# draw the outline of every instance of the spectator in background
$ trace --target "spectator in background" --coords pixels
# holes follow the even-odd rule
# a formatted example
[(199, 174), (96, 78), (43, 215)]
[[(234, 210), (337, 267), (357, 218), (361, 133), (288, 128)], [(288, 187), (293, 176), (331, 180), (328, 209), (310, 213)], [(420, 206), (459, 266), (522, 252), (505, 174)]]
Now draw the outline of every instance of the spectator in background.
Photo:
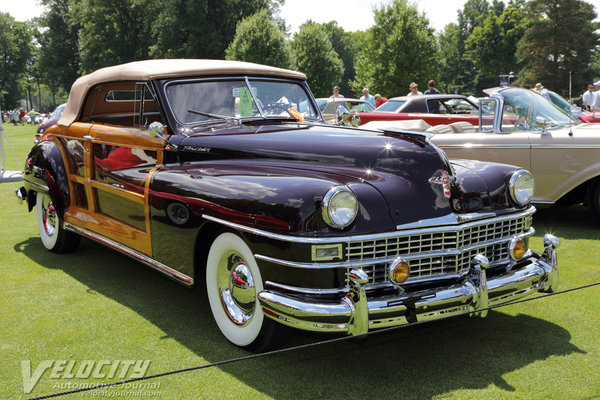
[(590, 107), (591, 107), (591, 111), (595, 112), (600, 111), (600, 81), (598, 81), (594, 83), (595, 89), (593, 100)]
[(375, 107), (377, 108), (388, 101), (388, 99), (384, 97), (379, 94), (375, 94), (374, 98), (375, 100)]
[(440, 93), (435, 87), (436, 84), (434, 80), (430, 80), (428, 83), (428, 89), (423, 93), (426, 95), (436, 94), (440, 94)]
[(333, 91), (332, 97), (331, 95), (330, 98), (344, 98), (344, 97), (341, 93), (340, 95), (340, 90), (339, 86), (334, 86)]
[(584, 106), (584, 110), (591, 111), (592, 103), (593, 105), (595, 95), (594, 92), (594, 86), (590, 84), (589, 86), (588, 84), (587, 90), (582, 96), (582, 101)]
[(423, 95), (423, 93), (419, 91), (418, 90), (418, 85), (414, 82), (412, 82), (409, 86), (410, 88), (410, 92), (406, 95), (408, 96)]
[(364, 88), (363, 91), (363, 96), (360, 97), (360, 100), (365, 100), (372, 104), (374, 106), (376, 105), (374, 96), (369, 94), (369, 90), (368, 88)]

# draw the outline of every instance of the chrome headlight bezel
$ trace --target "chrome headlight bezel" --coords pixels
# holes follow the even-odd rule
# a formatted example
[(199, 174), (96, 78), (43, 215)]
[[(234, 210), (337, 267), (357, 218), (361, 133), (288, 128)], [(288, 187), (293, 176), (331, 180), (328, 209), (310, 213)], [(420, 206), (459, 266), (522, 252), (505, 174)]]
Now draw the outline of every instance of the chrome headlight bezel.
[(523, 168), (514, 172), (511, 177), (509, 183), (509, 189), (510, 195), (513, 201), (520, 206), (525, 206), (530, 202), (533, 196), (535, 183), (534, 179), (531, 173)]
[[(355, 219), (358, 213), (358, 201), (355, 194), (346, 186), (334, 186), (324, 196), (322, 204), (322, 215), (325, 222), (330, 226), (337, 229), (343, 229), (350, 225)], [(339, 203), (343, 201), (349, 202), (351, 203), (341, 206)]]

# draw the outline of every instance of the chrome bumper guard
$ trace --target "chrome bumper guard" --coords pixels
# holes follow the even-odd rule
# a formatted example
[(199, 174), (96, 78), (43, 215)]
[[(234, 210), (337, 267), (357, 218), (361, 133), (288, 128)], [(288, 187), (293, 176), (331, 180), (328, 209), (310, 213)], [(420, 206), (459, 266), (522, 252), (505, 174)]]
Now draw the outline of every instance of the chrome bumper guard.
[(558, 288), (558, 267), (556, 251), (560, 241), (555, 236), (548, 234), (544, 236), (544, 254), (531, 257), (528, 264), (519, 269), (504, 273), (487, 280), (486, 271), (489, 264), (486, 256), (478, 255), (473, 258), (470, 272), (461, 283), (444, 287), (413, 292), (398, 295), (367, 299), (365, 286), (368, 281), (366, 274), (360, 269), (351, 270), (350, 279), (350, 291), (338, 303), (311, 303), (299, 300), (277, 291), (265, 290), (259, 293), (258, 297), (265, 314), (281, 323), (303, 330), (327, 332), (345, 332), (350, 335), (362, 334), (372, 329), (403, 325), (411, 322), (432, 320), (458, 313), (471, 312), (471, 315), (484, 318), (487, 314), (487, 307), (516, 300), (538, 291), (553, 292)]

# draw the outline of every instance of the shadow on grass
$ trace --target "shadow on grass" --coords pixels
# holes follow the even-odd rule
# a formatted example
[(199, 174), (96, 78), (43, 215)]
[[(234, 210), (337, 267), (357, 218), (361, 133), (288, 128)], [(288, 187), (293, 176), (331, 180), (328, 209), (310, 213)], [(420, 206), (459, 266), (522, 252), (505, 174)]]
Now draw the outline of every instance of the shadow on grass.
[(533, 217), (533, 225), (536, 230), (536, 236), (541, 236), (545, 233), (549, 232), (561, 237), (568, 239), (600, 239), (600, 225), (594, 218), (590, 209), (581, 205), (561, 208), (552, 207), (544, 209), (539, 208)]
[[(552, 356), (562, 356), (581, 351), (572, 344), (569, 332), (553, 323), (526, 315), (511, 316), (498, 312), (491, 312), (487, 319), (458, 318), (371, 336), (365, 340), (351, 340), (218, 367), (253, 388), (273, 398), (390, 398), (417, 399), (428, 398), (461, 388), (480, 389), (493, 384), (509, 392), (514, 390), (502, 377), (506, 374)], [(36, 238), (31, 238), (15, 245), (15, 250), (48, 269), (59, 269), (91, 288), (86, 295), (94, 296), (96, 291), (129, 308), (150, 321), (167, 334), (163, 338), (175, 340), (209, 362), (216, 362), (248, 354), (227, 342), (221, 335), (212, 318), (203, 289), (187, 289), (138, 263), (88, 240), (84, 239), (78, 252), (66, 255), (57, 255), (47, 252)], [(330, 338), (330, 336), (296, 333), (285, 346), (290, 346)], [(157, 369), (153, 373), (161, 372), (160, 359), (153, 362)], [(182, 368), (192, 366), (182, 360)]]

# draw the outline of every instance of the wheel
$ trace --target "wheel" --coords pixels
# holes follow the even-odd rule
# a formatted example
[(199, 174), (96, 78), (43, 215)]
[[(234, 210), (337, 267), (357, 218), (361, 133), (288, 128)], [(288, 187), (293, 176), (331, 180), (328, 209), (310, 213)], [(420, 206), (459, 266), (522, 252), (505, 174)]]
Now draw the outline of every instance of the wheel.
[(225, 232), (216, 237), (210, 248), (207, 260), (206, 271), (206, 282), (208, 299), (213, 316), (222, 334), (233, 344), (251, 351), (259, 352), (283, 343), (287, 337), (285, 327), (265, 316), (260, 306), (257, 295), (264, 288), (259, 268), (250, 249), (238, 235), (229, 232)]
[(73, 251), (78, 247), (81, 237), (73, 232), (69, 232), (64, 229), (62, 218), (56, 210), (52, 198), (46, 193), (38, 192), (36, 198), (38, 227), (41, 239), (44, 246), (49, 250), (56, 253), (64, 253)]

